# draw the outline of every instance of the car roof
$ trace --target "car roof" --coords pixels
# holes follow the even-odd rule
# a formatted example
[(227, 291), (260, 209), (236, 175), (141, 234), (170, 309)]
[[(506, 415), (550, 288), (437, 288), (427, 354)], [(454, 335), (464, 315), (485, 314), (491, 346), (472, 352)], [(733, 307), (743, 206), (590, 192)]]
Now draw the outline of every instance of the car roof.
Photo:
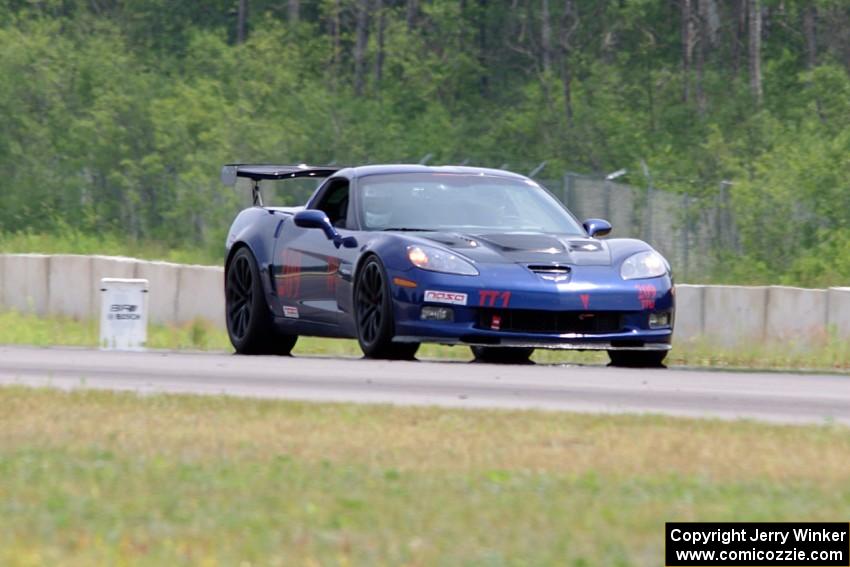
[(346, 175), (352, 177), (363, 177), (372, 175), (416, 173), (452, 174), (485, 175), (524, 180), (529, 179), (519, 174), (503, 170), (477, 167), (445, 165), (441, 166), (432, 166), (413, 164), (388, 164), (384, 165), (367, 165), (343, 169), (336, 175)]

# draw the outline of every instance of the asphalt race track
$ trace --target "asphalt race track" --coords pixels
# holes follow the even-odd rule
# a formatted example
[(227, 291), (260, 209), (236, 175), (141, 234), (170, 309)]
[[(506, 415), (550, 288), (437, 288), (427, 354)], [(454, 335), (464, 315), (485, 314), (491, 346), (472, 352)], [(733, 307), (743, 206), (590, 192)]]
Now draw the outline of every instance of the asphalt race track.
[(69, 348), (39, 348), (0, 346), (0, 384), (120, 390), (151, 393), (227, 394), (237, 396), (302, 400), (484, 408), (531, 408), (587, 412), (648, 413), (729, 419), (743, 418), (788, 423), (840, 423), (850, 425), (850, 376), (753, 372), (731, 372), (682, 369), (621, 369), (598, 366), (545, 365), (511, 366), (453, 362), (389, 362), (352, 359), (300, 357), (248, 357), (217, 353), (177, 353), (169, 352), (123, 353)]

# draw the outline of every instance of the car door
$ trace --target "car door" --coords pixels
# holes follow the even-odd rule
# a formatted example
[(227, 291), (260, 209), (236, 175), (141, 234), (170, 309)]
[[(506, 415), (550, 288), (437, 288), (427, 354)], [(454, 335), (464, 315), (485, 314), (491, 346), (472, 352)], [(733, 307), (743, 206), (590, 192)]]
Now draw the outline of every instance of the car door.
[[(349, 279), (352, 264), (356, 256), (356, 250), (335, 245), (322, 230), (298, 227), (291, 219), (284, 223), (275, 243), (275, 283), (284, 316), (298, 318), (308, 322), (335, 327), (339, 327), (341, 311), (339, 299), (341, 279)], [(311, 201), (310, 208), (323, 210), (337, 230), (345, 237), (355, 233), (349, 229), (350, 219), (350, 181), (344, 177), (335, 177), (329, 179)], [(334, 331), (328, 328), (329, 335)]]

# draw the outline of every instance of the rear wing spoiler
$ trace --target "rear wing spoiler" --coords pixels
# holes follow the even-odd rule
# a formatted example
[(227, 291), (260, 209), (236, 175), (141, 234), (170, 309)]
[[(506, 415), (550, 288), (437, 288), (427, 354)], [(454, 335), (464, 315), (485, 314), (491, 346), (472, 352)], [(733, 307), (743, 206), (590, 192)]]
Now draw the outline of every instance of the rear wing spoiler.
[(240, 164), (226, 164), (221, 171), (221, 179), (224, 184), (231, 186), (235, 185), (239, 177), (247, 178), (253, 180), (252, 194), (254, 206), (262, 206), (262, 200), (258, 184), (262, 180), (280, 180), (304, 177), (325, 178), (332, 175), (342, 168), (326, 166), (310, 166), (305, 164), (293, 165)]

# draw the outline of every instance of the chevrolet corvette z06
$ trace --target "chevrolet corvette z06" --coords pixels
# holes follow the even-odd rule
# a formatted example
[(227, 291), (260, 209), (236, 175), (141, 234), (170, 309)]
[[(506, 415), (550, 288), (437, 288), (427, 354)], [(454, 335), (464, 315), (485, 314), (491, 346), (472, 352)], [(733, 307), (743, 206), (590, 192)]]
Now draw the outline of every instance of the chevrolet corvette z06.
[[(645, 241), (621, 238), (603, 239), (612, 229), (602, 218), (579, 222), (559, 201), (532, 179), (505, 171), (471, 167), (404, 165), (374, 165), (346, 168), (241, 164), (224, 166), (221, 179), (230, 185), (245, 177), (253, 186), (254, 206), (241, 211), (232, 224), (226, 242), (225, 286), (227, 331), (236, 352), (244, 354), (289, 354), (299, 336), (356, 338), (366, 358), (412, 359), (422, 342), (470, 346), (477, 360), (496, 362), (524, 362), (535, 349), (607, 350), (613, 365), (660, 366), (670, 346), (674, 320), (674, 289), (669, 263)], [(263, 206), (261, 182), (307, 177), (322, 181), (303, 207)]]

